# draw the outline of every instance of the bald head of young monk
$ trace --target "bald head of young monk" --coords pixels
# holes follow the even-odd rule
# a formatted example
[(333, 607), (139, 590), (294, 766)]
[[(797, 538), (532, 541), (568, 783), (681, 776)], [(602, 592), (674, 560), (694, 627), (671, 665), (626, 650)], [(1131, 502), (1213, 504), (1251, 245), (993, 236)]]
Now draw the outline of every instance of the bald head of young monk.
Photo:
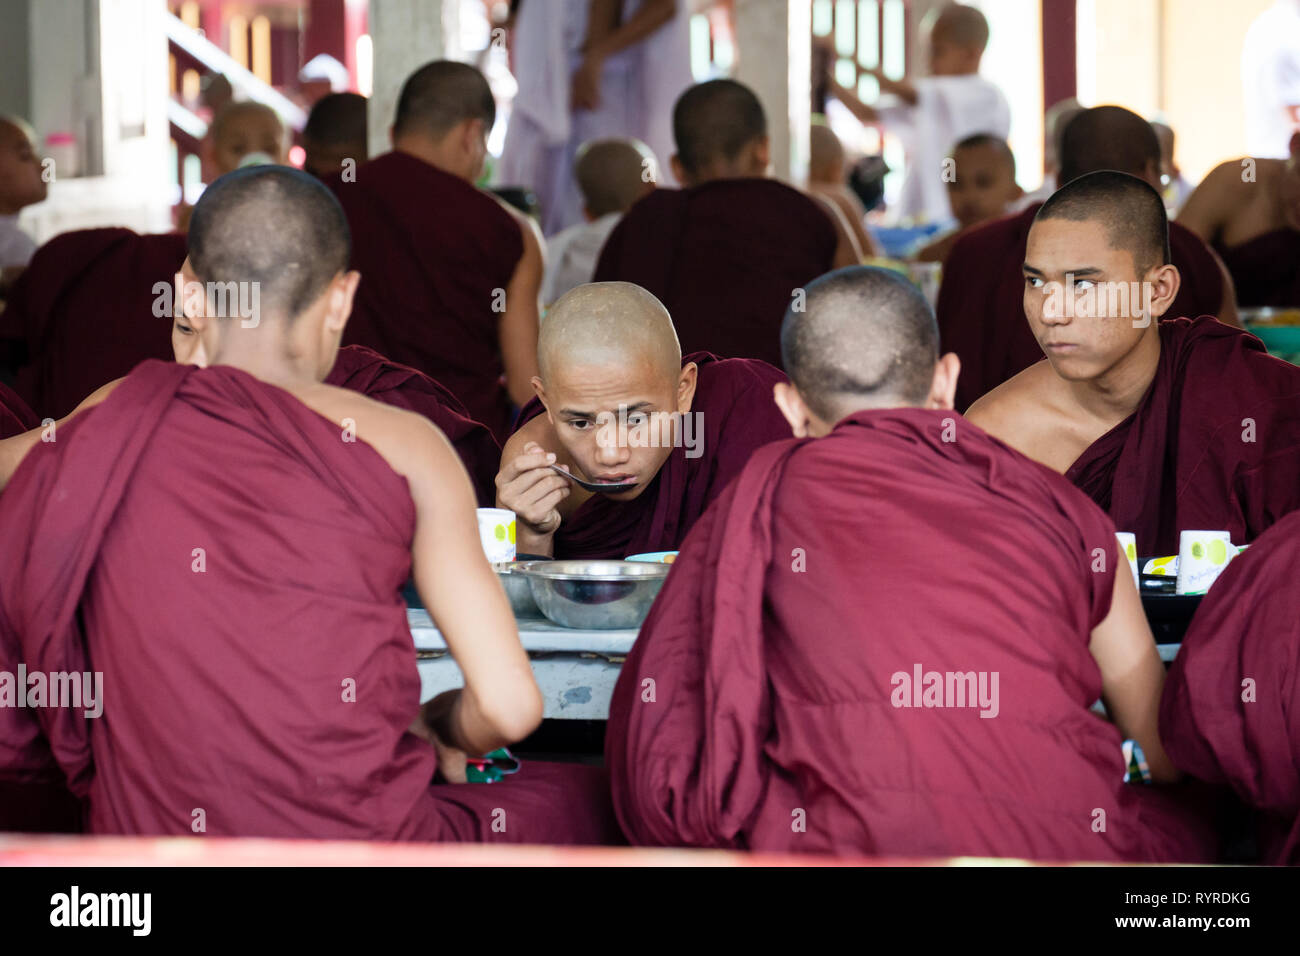
[(26, 129), (16, 121), (0, 116), (0, 215), (14, 215), (27, 206), (43, 201), (47, 193), (47, 184), (42, 175), (41, 160)]
[(410, 75), (401, 90), (390, 135), (394, 149), (415, 156), (446, 172), (472, 182), (481, 175), (487, 155), (487, 138), (495, 122), (496, 108), (491, 89), (482, 73), (467, 64), (446, 60), (429, 62)]
[(284, 126), (276, 112), (266, 105), (251, 100), (229, 104), (214, 118), (210, 132), (213, 165), (218, 175), (224, 175), (235, 170), (247, 161), (258, 161), (269, 164), (282, 164), (285, 158), (286, 134)]
[(636, 201), (655, 189), (656, 160), (652, 151), (644, 143), (634, 139), (612, 138), (585, 142), (576, 153), (574, 174), (583, 198), (585, 215), (591, 221), (611, 213), (625, 213)]
[(1132, 111), (1116, 106), (1101, 106), (1080, 111), (1063, 127), (1059, 143), (1060, 150), (1058, 185), (1064, 185), (1083, 175), (1102, 170), (1114, 170), (1139, 178), (1159, 192), (1161, 185), (1161, 151), (1158, 138), (1150, 123)]
[(365, 97), (351, 92), (329, 93), (313, 105), (302, 134), (302, 140), (305, 153), (303, 169), (321, 179), (340, 173), (345, 161), (351, 159), (356, 166), (368, 159), (367, 128), (367, 102)]
[(939, 8), (929, 15), (922, 29), (929, 34), (929, 65), (931, 76), (965, 75), (978, 72), (981, 60), (989, 39), (989, 28), (986, 18), (979, 10), (971, 6), (953, 3)]
[(1005, 139), (991, 134), (976, 134), (962, 140), (955, 145), (950, 156), (955, 174), (947, 179), (948, 196), (953, 215), (962, 229), (1002, 216), (1023, 193), (1017, 184), (1015, 158)]
[(770, 161), (770, 147), (766, 117), (761, 102), (750, 88), (733, 80), (718, 79), (696, 84), (682, 94), (675, 104), (673, 115), (674, 142), (677, 151), (671, 159), (674, 176), (685, 185), (692, 186), (718, 179), (756, 177), (766, 176)]
[(282, 165), (243, 168), (220, 178), (206, 188), (193, 212), (188, 239), (189, 254), (183, 265), (181, 295), (173, 330), (173, 346), (177, 362), (201, 365), (233, 364), (272, 384), (323, 382), (333, 365), (360, 276), (347, 270), (350, 250), (349, 232), (343, 211), (327, 187), (308, 174)]
[(1056, 373), (1067, 381), (1099, 380), (1138, 353), (1158, 355), (1159, 343), (1156, 321), (1172, 304), (1180, 284), (1179, 272), (1171, 263), (1167, 217), (1161, 195), (1141, 178), (1105, 169), (1075, 179), (1057, 191), (1038, 211), (1028, 236), (1024, 272), (1025, 280), (1024, 305), (1030, 328)]
[(803, 309), (788, 308), (781, 328), (781, 350), (789, 382), (775, 385), (775, 399), (797, 437), (819, 437), (829, 434), (839, 420), (861, 410), (906, 407), (952, 409), (960, 363), (954, 354), (940, 355), (938, 329), (934, 314), (919, 288), (895, 271), (875, 267), (852, 266), (829, 273), (808, 284)]

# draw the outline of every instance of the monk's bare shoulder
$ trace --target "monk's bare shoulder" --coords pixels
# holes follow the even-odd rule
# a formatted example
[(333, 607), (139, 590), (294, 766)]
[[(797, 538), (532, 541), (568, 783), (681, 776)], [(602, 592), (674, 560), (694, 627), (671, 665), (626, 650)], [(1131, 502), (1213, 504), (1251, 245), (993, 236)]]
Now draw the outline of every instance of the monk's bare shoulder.
[(412, 484), (423, 483), (430, 477), (430, 469), (463, 469), (449, 441), (437, 426), (420, 414), (385, 404), (354, 391), (320, 383), (293, 392), (307, 406), (339, 427), (340, 435), (367, 443), (379, 453), (393, 470), (407, 478)]
[(540, 262), (543, 258), (545, 245), (540, 228), (533, 218), (499, 197), (494, 197), (500, 206), (516, 223), (520, 229), (524, 247), (523, 262), (535, 261)]
[(1043, 440), (1055, 402), (1059, 378), (1046, 360), (1036, 363), (984, 395), (969, 408), (965, 417), (983, 430), (1030, 457), (1040, 457), (1032, 452)]

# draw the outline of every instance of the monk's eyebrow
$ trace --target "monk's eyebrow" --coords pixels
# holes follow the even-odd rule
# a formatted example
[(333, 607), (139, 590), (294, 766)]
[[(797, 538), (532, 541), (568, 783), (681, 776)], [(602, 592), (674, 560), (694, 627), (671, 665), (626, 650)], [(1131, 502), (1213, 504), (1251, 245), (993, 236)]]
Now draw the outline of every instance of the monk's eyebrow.
[[(564, 417), (578, 419), (592, 419), (598, 417), (595, 412), (577, 410), (566, 408), (561, 408), (559, 414)], [(654, 403), (650, 401), (642, 401), (634, 404), (620, 407), (630, 413), (652, 407)]]
[(1022, 264), (1022, 271), (1027, 275), (1032, 275), (1041, 277), (1045, 274), (1042, 271), (1026, 262)]

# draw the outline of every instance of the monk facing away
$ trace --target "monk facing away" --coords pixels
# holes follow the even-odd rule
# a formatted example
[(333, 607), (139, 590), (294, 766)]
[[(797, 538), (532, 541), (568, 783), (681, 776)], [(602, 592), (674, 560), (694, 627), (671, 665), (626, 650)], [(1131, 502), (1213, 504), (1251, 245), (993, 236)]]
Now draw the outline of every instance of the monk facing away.
[(594, 280), (635, 282), (659, 298), (672, 316), (685, 352), (708, 351), (726, 357), (756, 358), (780, 366), (779, 329), (782, 314), (797, 289), (833, 267), (859, 263), (863, 256), (836, 206), (767, 177), (770, 155), (766, 115), (756, 95), (741, 83), (721, 79), (695, 85), (682, 94), (673, 110), (675, 149), (671, 169), (685, 189), (659, 189), (634, 205), (610, 234), (597, 264)]
[(531, 220), (474, 186), (487, 156), (487, 137), (495, 118), (495, 101), (485, 78), (474, 67), (449, 61), (434, 61), (413, 72), (402, 87), (391, 132), (394, 149), (359, 167), (354, 177), (341, 175), (328, 181), (347, 213), (353, 239), (352, 267), (364, 275), (345, 341), (370, 346), (393, 360), (425, 372), (451, 390), (477, 420), (487, 425), (501, 442), (509, 435), (513, 405), (522, 405), (531, 395), (530, 380), (535, 373), (539, 290), (543, 269), (541, 238)]
[[(956, 397), (957, 409), (965, 410), (982, 395), (1042, 358), (1043, 352), (1032, 335), (1023, 310), (1023, 267), (1028, 232), (1042, 203), (1036, 203), (1013, 215), (961, 234), (947, 256), (936, 309), (942, 340), (962, 360), (963, 374)], [(1121, 107), (1105, 106), (1079, 112), (1063, 130), (1059, 146), (1059, 182), (1063, 185), (1085, 174), (1102, 170), (1116, 170), (1138, 177), (1160, 191), (1160, 147), (1149, 122)], [(1169, 318), (1213, 315), (1229, 325), (1237, 322), (1232, 285), (1223, 266), (1204, 241), (1175, 223), (1169, 228), (1172, 260), (1182, 278), (1175, 301), (1165, 311)]]
[(986, 395), (970, 409), (969, 420), (1031, 457), (1064, 474), (1110, 514), (1119, 530), (1134, 533), (1140, 555), (1176, 554), (1181, 529), (1228, 530), (1236, 543), (1247, 543), (1300, 503), (1300, 369), (1268, 355), (1257, 338), (1208, 317), (1161, 320), (1178, 298), (1183, 273), (1171, 260), (1168, 223), (1160, 194), (1141, 179), (1106, 170), (1078, 178), (1056, 192), (1038, 211), (1029, 232), (1023, 268), (1023, 308), (1034, 338), (1047, 357)]
[[(761, 444), (790, 435), (788, 427), (770, 401), (772, 386), (785, 378), (776, 368), (751, 359), (720, 359), (708, 353), (682, 354), (673, 324), (662, 304), (649, 292), (626, 282), (582, 285), (559, 300), (545, 318), (539, 342), (539, 376), (532, 381), (538, 397), (521, 411), (519, 428), (504, 447), (497, 483), (498, 504), (517, 513), (517, 547), (520, 552), (567, 558), (621, 558), (634, 554), (677, 549), (692, 525)], [(607, 493), (585, 492), (552, 469), (553, 463), (590, 482), (634, 482), (629, 490)]]
[(1240, 306), (1300, 307), (1300, 131), (1290, 139), (1291, 155), (1288, 159), (1249, 158), (1225, 162), (1212, 170), (1187, 200), (1176, 221), (1216, 246), (1233, 278)]
[[(146, 361), (98, 406), (75, 419), (28, 455), (0, 499), (0, 659), (8, 672), (102, 674), (102, 692), (89, 707), (0, 708), (0, 774), (7, 782), (59, 774), (84, 804), (90, 833), (557, 842), (605, 839), (598, 774), (531, 763), (509, 780), (489, 788), (463, 784), (466, 758), (522, 738), (540, 722), (542, 703), (506, 599), (480, 548), (469, 481), (444, 437), (422, 417), (322, 383), (335, 359), (359, 276), (347, 271), (348, 241), (343, 213), (324, 186), (303, 172), (263, 167), (236, 172), (209, 186), (194, 211), (185, 274), (195, 282), (258, 282), (261, 311), (249, 320), (199, 300), (186, 301), (186, 317), (201, 341), (209, 367)], [(420, 683), (400, 589), (411, 574), (464, 674), (465, 686), (420, 705)], [(430, 786), (436, 769), (450, 783)]]
[[(1164, 671), (1108, 517), (1067, 482), (987, 435), (951, 410), (959, 360), (939, 353), (936, 323), (920, 291), (889, 270), (857, 267), (834, 272), (809, 285), (805, 311), (788, 313), (781, 336), (790, 382), (775, 386), (775, 399), (798, 438), (761, 448), (690, 533), (619, 677), (611, 703), (606, 755), (619, 820), (633, 843), (923, 857), (960, 855), (1103, 860), (1192, 859), (1205, 852), (1149, 788), (1125, 785), (1124, 739), (1136, 740), (1157, 783), (1177, 776), (1162, 750), (1155, 719)], [(1089, 710), (1100, 696), (1112, 721)]]
[(842, 142), (830, 126), (823, 122), (813, 122), (810, 127), (807, 189), (810, 195), (831, 203), (836, 207), (851, 230), (863, 255), (867, 257), (878, 255), (879, 251), (865, 224), (866, 210), (861, 200), (848, 185), (848, 169), (846, 153)]
[(1262, 864), (1300, 865), (1300, 780), (1295, 759), (1300, 750), (1300, 617), (1294, 577), (1300, 557), (1300, 513), (1292, 513), (1261, 535), (1248, 551), (1233, 559), (1202, 601), (1168, 674), (1160, 714), (1160, 729), (1171, 759), (1185, 772), (1206, 782), (1229, 785), (1243, 802), (1257, 811), (1256, 842)]
[(356, 166), (368, 159), (367, 126), (367, 99), (360, 94), (348, 92), (326, 94), (313, 105), (302, 133), (304, 153), (303, 169), (323, 180), (341, 174), (349, 160)]

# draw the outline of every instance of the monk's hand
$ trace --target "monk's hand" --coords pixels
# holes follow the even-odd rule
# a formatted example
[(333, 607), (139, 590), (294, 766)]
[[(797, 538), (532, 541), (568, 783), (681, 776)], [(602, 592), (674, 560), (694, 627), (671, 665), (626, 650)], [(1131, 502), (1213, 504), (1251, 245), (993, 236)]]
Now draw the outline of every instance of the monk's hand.
[(496, 477), (497, 499), (500, 506), (514, 512), (523, 532), (538, 538), (549, 538), (558, 528), (562, 519), (557, 509), (560, 502), (570, 494), (571, 483), (549, 467), (556, 462), (556, 454), (547, 452), (536, 442), (528, 442), (523, 449), (523, 453), (506, 463)]
[(422, 706), (418, 715), (409, 730), (434, 746), (436, 754), (438, 771), (448, 783), (467, 783), (467, 754), (450, 742), (455, 737), (455, 720), (454, 711), (461, 695), (461, 689), (457, 688), (437, 695)]

